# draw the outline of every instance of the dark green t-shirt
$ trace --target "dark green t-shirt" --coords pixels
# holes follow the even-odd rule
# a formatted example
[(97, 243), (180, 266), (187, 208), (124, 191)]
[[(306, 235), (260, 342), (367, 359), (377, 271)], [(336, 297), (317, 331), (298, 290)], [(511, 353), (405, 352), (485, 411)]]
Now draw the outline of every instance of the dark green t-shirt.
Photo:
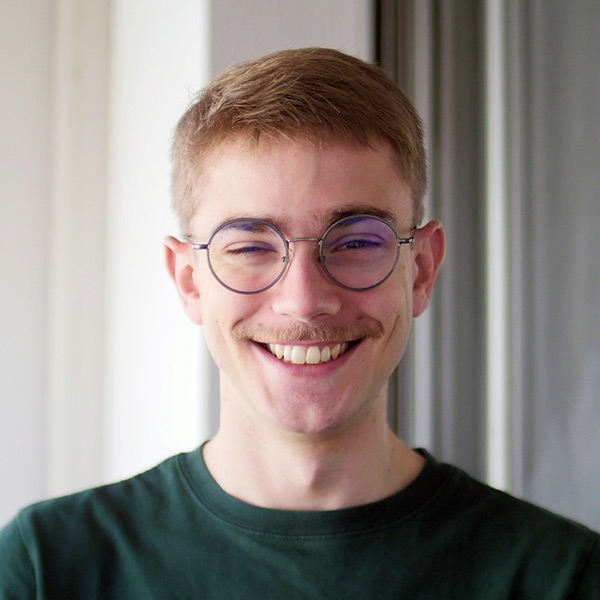
[(25, 508), (0, 534), (0, 600), (57, 599), (64, 600), (197, 599), (408, 599), (600, 599), (600, 537), (590, 530), (483, 485), (456, 468), (438, 463), (429, 456), (420, 476), (403, 491), (378, 503), (341, 510), (320, 512), (278, 511), (244, 504), (223, 492), (207, 472), (200, 449), (171, 458), (153, 469), (129, 480)]

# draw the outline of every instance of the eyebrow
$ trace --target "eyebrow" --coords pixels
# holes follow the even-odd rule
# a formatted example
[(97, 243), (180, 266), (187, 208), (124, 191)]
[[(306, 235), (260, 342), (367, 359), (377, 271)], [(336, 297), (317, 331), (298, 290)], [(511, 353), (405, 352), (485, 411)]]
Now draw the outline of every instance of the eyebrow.
[[(226, 220), (220, 225), (224, 225), (226, 224), (233, 229), (255, 233), (262, 232), (268, 229), (268, 225), (269, 221), (265, 219), (258, 220), (251, 217), (243, 217), (239, 219)], [(265, 221), (265, 223), (259, 222), (257, 221)]]
[[(394, 227), (398, 227), (398, 222), (396, 217), (392, 212), (374, 207), (368, 204), (357, 205), (353, 204), (349, 204), (327, 211), (317, 211), (313, 218), (316, 227), (320, 227), (324, 230), (337, 221), (347, 217), (362, 215), (375, 216), (383, 219), (391, 223)], [(215, 226), (215, 229), (228, 222), (237, 219), (255, 219), (265, 221), (273, 225), (280, 231), (285, 231), (285, 223), (280, 219), (270, 214), (259, 214), (251, 215), (242, 214), (224, 219)]]
[(389, 211), (376, 208), (367, 204), (363, 205), (350, 205), (346, 207), (341, 207), (327, 212), (320, 216), (322, 219), (328, 226), (341, 219), (359, 215), (365, 215), (378, 217), (390, 222), (394, 226), (398, 225), (397, 220), (395, 215)]

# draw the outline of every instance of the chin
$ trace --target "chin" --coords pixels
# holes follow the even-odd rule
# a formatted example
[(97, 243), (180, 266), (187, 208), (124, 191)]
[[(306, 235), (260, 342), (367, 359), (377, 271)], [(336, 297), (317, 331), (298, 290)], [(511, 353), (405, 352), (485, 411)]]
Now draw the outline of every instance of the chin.
[(327, 439), (344, 433), (356, 426), (364, 420), (372, 419), (371, 415), (374, 411), (374, 401), (370, 402), (359, 401), (356, 397), (352, 398), (338, 398), (334, 401), (323, 400), (324, 395), (308, 394), (302, 394), (300, 398), (296, 395), (288, 395), (284, 402), (279, 401), (276, 405), (269, 408), (267, 418), (277, 430), (297, 436), (303, 436), (309, 439)]

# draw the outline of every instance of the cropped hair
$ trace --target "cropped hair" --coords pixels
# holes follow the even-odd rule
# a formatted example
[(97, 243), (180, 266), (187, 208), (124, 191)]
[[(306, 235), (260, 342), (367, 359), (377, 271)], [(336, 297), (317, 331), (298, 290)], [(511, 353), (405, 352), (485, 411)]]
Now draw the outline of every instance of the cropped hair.
[(172, 203), (182, 227), (187, 227), (201, 198), (201, 177), (203, 164), (208, 154), (226, 139), (237, 139), (252, 149), (262, 141), (284, 139), (313, 144), (340, 143), (353, 147), (371, 147), (381, 141), (391, 146), (399, 175), (410, 189), (413, 206), (413, 225), (419, 224), (423, 216), (423, 198), (426, 188), (426, 161), (421, 120), (413, 105), (383, 70), (376, 66), (333, 49), (306, 48), (276, 52), (256, 60), (231, 66), (216, 77), (197, 96), (177, 125), (173, 143)]

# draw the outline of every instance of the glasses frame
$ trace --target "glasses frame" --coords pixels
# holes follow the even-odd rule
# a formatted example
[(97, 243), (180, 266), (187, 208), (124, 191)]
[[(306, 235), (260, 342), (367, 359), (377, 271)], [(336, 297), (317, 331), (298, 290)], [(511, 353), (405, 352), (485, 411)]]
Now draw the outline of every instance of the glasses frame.
[[(320, 238), (308, 237), (286, 238), (276, 226), (265, 220), (248, 217), (237, 218), (224, 222), (212, 232), (207, 243), (195, 243), (186, 235), (186, 239), (192, 250), (206, 250), (209, 269), (216, 280), (224, 287), (230, 291), (244, 295), (251, 295), (260, 293), (269, 289), (282, 279), (291, 264), (290, 253), (290, 242), (311, 242), (318, 243), (320, 265), (327, 276), (333, 283), (346, 290), (359, 292), (371, 290), (381, 285), (392, 275), (399, 261), (401, 246), (405, 244), (413, 244), (417, 227), (413, 227), (413, 236), (406, 238), (400, 237), (395, 228), (389, 221), (376, 215), (366, 214), (358, 214), (344, 217), (336, 221), (329, 226)], [(249, 291), (243, 291), (233, 288), (220, 279), (213, 268), (210, 258), (210, 244), (219, 231), (233, 224), (248, 221), (252, 221), (268, 227), (280, 237), (285, 247), (285, 255), (281, 259), (283, 265), (279, 274), (270, 284), (257, 290)], [(386, 276), (378, 282), (367, 287), (356, 288), (342, 284), (328, 271), (326, 264), (326, 258), (323, 254), (323, 242), (332, 229), (347, 221), (361, 218), (368, 218), (382, 222), (391, 229), (397, 239), (397, 250), (394, 262)]]

